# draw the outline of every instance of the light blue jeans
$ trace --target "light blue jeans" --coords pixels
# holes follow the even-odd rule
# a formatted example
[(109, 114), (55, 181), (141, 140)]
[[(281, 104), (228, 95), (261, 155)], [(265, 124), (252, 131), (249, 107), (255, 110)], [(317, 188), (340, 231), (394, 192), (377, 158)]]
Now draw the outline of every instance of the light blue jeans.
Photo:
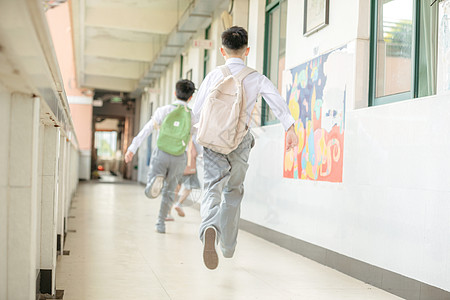
[(216, 228), (222, 252), (225, 257), (232, 257), (236, 247), (240, 214), (240, 207), (244, 192), (244, 181), (248, 166), (248, 162), (250, 151), (254, 144), (254, 137), (249, 131), (237, 149), (226, 155), (218, 153), (208, 148), (204, 148), (204, 189), (205, 193), (202, 200), (201, 209), (200, 239), (202, 240), (204, 231), (207, 227), (212, 226)]
[(156, 225), (157, 225), (159, 229), (165, 229), (165, 219), (173, 204), (174, 200), (175, 190), (182, 177), (186, 164), (186, 155), (185, 153), (179, 156), (175, 156), (167, 153), (161, 150), (157, 146), (153, 151), (147, 178), (146, 194), (156, 177), (160, 176), (164, 176), (164, 184), (161, 192), (162, 196), (160, 209)]

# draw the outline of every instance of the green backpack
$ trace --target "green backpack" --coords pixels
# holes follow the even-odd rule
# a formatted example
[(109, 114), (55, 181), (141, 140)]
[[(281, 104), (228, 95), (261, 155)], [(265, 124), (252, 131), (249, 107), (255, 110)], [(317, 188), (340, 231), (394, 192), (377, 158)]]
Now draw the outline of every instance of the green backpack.
[(166, 116), (161, 125), (157, 142), (157, 147), (161, 150), (167, 153), (178, 156), (184, 153), (187, 146), (190, 138), (191, 124), (191, 115), (190, 110), (187, 106), (183, 105), (177, 105), (173, 104), (178, 107), (176, 108)]

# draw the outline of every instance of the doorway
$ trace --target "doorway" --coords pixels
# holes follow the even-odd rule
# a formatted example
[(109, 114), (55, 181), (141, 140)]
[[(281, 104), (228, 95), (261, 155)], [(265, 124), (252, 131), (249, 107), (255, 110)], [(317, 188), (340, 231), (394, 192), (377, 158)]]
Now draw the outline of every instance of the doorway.
[(123, 181), (124, 175), (124, 164), (123, 160), (124, 150), (124, 143), (123, 145), (124, 136), (125, 118), (117, 117), (106, 117), (96, 116), (94, 122), (95, 122), (94, 131), (94, 146), (93, 153), (94, 173), (93, 178), (103, 182), (118, 182)]

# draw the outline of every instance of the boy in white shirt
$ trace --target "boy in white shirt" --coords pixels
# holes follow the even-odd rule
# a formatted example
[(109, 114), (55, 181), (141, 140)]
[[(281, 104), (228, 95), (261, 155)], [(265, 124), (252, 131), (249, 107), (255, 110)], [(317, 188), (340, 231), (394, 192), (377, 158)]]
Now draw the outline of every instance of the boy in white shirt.
[[(150, 198), (156, 198), (162, 190), (162, 196), (160, 209), (156, 225), (156, 231), (160, 233), (165, 233), (165, 219), (173, 204), (175, 190), (186, 166), (186, 155), (184, 149), (180, 155), (174, 155), (160, 149), (157, 145), (152, 154), (145, 192), (146, 196)], [(157, 109), (152, 117), (133, 140), (125, 155), (125, 162), (129, 163), (144, 139), (148, 137), (152, 132), (154, 128), (159, 128), (162, 124), (166, 117), (180, 105), (190, 112), (190, 118), (189, 131), (191, 131), (194, 118), (191, 111), (187, 107), (187, 103), (190, 101), (195, 90), (195, 86), (193, 82), (189, 80), (179, 80), (176, 85), (176, 90), (175, 94), (177, 99), (173, 104), (164, 106)]]
[[(200, 239), (204, 242), (203, 257), (206, 268), (215, 269), (218, 264), (218, 257), (215, 247), (216, 241), (220, 241), (221, 249), (224, 257), (229, 258), (233, 256), (237, 242), (238, 226), (240, 215), (240, 207), (244, 191), (243, 183), (248, 166), (248, 160), (250, 151), (254, 144), (254, 138), (249, 130), (237, 148), (228, 154), (222, 154), (205, 147), (203, 152), (204, 166), (204, 188), (205, 192), (201, 205), (201, 212)], [(291, 149), (299, 142), (293, 126), (295, 121), (291, 115), (286, 103), (272, 83), (267, 77), (257, 72), (252, 72), (242, 80), (247, 100), (246, 107), (248, 126), (258, 94), (262, 95), (286, 131), (286, 149)], [(241, 27), (233, 26), (222, 33), (222, 46), (220, 50), (226, 61), (226, 65), (233, 77), (246, 67), (244, 61), (249, 52), (248, 43), (248, 36), (246, 30)], [(219, 67), (208, 74), (200, 86), (193, 109), (193, 113), (198, 121), (211, 88), (224, 78), (223, 72)], [(224, 199), (222, 203), (222, 192)]]

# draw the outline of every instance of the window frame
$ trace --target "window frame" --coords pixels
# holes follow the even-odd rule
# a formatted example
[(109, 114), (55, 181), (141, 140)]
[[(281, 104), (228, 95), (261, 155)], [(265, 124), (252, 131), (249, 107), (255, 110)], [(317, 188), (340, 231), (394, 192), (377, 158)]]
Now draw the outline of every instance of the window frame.
[(418, 92), (419, 72), (418, 74), (420, 42), (420, 7), (418, 0), (413, 0), (412, 46), (411, 51), (411, 87), (410, 91), (380, 97), (376, 97), (376, 86), (377, 82), (376, 78), (377, 66), (377, 47), (378, 21), (378, 4), (380, 0), (371, 1), (370, 40), (370, 56), (369, 91), (369, 106), (374, 106), (392, 103), (417, 98)]
[(184, 59), (183, 54), (180, 54), (180, 67), (179, 78), (182, 79), (183, 79), (183, 71)]
[[(204, 49), (203, 66), (203, 79), (206, 77), (207, 73), (208, 65), (210, 58), (209, 51), (208, 49)], [(210, 35), (211, 28), (211, 24), (205, 28), (205, 40), (208, 40)]]
[[(269, 41), (270, 29), (269, 18), (270, 14), (274, 12), (276, 9), (280, 9), (281, 13), (281, 5), (283, 2), (287, 2), (287, 0), (266, 0), (265, 18), (265, 22), (264, 43), (264, 55), (263, 74), (267, 76), (269, 68), (268, 61), (269, 63), (269, 47), (271, 43)], [(267, 120), (269, 107), (265, 100), (262, 97), (261, 110), (261, 126), (270, 125), (280, 123), (277, 119), (270, 121)], [(282, 19), (280, 15), (279, 22), (279, 27), (281, 27), (281, 23)], [(279, 46), (278, 48), (278, 58), (279, 56)]]

